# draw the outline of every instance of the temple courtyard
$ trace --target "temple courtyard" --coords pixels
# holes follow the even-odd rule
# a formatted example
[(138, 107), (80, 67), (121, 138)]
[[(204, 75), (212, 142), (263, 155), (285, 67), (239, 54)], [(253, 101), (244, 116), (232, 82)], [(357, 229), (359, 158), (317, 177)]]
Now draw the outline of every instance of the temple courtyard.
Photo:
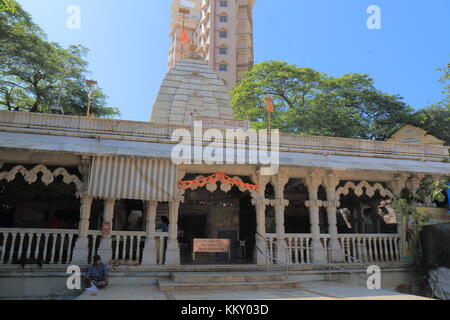
[(370, 290), (365, 287), (332, 281), (313, 281), (300, 284), (300, 288), (294, 289), (269, 290), (220, 292), (188, 292), (169, 293), (161, 291), (157, 285), (141, 285), (113, 284), (105, 289), (99, 291), (96, 296), (92, 296), (87, 293), (82, 294), (77, 300), (431, 300), (424, 297), (399, 293), (392, 288), (387, 288), (379, 290)]

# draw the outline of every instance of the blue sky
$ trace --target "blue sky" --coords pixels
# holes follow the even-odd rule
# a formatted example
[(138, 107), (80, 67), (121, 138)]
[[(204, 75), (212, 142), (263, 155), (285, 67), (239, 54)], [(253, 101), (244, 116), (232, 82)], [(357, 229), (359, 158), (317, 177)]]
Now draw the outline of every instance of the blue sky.
[[(404, 101), (416, 109), (436, 102), (442, 98), (443, 85), (438, 82), (440, 74), (436, 69), (450, 61), (450, 0), (257, 0), (254, 12), (255, 56), (256, 63), (272, 59), (281, 60), (304, 67), (310, 67), (337, 77), (350, 72), (366, 73), (375, 79), (376, 87), (383, 91), (402, 96)], [(121, 119), (144, 121), (149, 121), (152, 106), (162, 80), (167, 70), (167, 53), (169, 46), (170, 0), (18, 0), (48, 35), (49, 40), (58, 42), (62, 45), (81, 44), (91, 49), (88, 58), (92, 75), (109, 97), (109, 106), (117, 106), (121, 111)], [(81, 30), (70, 30), (65, 26), (70, 15), (65, 12), (70, 5), (78, 5), (81, 10)], [(381, 30), (370, 30), (365, 26), (369, 15), (366, 11), (371, 4), (381, 8)]]

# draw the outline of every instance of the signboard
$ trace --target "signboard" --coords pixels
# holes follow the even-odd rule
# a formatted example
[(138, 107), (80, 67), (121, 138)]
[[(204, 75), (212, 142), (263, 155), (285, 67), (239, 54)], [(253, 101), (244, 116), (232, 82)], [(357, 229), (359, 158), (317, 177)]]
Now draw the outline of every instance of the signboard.
[(192, 254), (194, 262), (195, 260), (195, 253), (203, 252), (204, 253), (219, 253), (228, 252), (229, 254), (229, 259), (231, 258), (230, 255), (230, 240), (228, 239), (194, 239), (193, 242), (193, 250)]
[(398, 141), (401, 143), (412, 144), (420, 144), (421, 142), (421, 138), (418, 136), (411, 136), (413, 137), (408, 137), (402, 138)]
[(102, 236), (109, 236), (111, 233), (111, 222), (104, 222), (103, 225), (102, 232)]
[(246, 120), (229, 120), (212, 118), (204, 117), (193, 117), (193, 121), (201, 121), (203, 127), (208, 128), (230, 129), (237, 129), (248, 130), (250, 127), (250, 122)]

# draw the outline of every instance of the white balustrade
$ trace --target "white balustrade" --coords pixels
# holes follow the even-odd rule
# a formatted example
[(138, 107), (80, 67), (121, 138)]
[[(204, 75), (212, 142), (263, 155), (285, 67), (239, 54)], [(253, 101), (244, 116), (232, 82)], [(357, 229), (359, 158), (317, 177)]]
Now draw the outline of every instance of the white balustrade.
[(0, 260), (1, 264), (16, 264), (34, 259), (38, 262), (40, 261), (44, 264), (67, 264), (71, 262), (73, 248), (78, 234), (78, 230), (44, 229), (30, 229), (8, 228), (0, 228), (0, 244), (3, 248), (3, 254)]
[[(342, 250), (337, 250), (330, 251), (329, 242), (330, 234), (320, 234), (320, 240), (328, 255), (343, 255), (345, 263), (376, 262), (391, 262), (400, 261), (399, 245), (400, 239), (400, 235), (394, 234), (338, 234), (338, 241)], [(312, 239), (311, 234), (286, 234), (285, 238), (287, 249), (288, 263), (293, 264), (311, 264), (311, 241)], [(266, 234), (266, 238), (269, 257), (273, 257), (273, 253), (277, 250), (276, 234)], [(269, 262), (273, 263), (274, 259)]]
[[(287, 262), (290, 264), (311, 264), (311, 242), (312, 238), (311, 234), (306, 234), (295, 233), (291, 234), (286, 234), (285, 237), (286, 249), (279, 248), (276, 242), (276, 234), (266, 234), (266, 237), (269, 257), (273, 257), (275, 250), (280, 249), (280, 254), (287, 254)], [(329, 235), (327, 234), (320, 234), (320, 240), (323, 246), (326, 247), (328, 243)]]
[(399, 243), (401, 239), (400, 235), (396, 234), (338, 234), (338, 240), (345, 256), (345, 262), (350, 263), (357, 263), (362, 261), (367, 262), (394, 262), (400, 260), (399, 247)]
[[(141, 264), (143, 251), (145, 246), (146, 232), (126, 231), (112, 231), (111, 235), (112, 237), (112, 257), (104, 258), (107, 260), (131, 260), (140, 262)], [(157, 232), (155, 235), (155, 247), (157, 263), (162, 265), (164, 258), (164, 238), (169, 236), (167, 232)], [(89, 247), (90, 256), (89, 261), (91, 261), (94, 254), (96, 254), (101, 240), (101, 231), (89, 231), (89, 235), (94, 238), (89, 243), (90, 249)]]
[(112, 231), (112, 247), (113, 253), (112, 259), (124, 259), (128, 260), (141, 261), (142, 250), (144, 245), (145, 237), (146, 232), (126, 231)]
[(102, 232), (98, 230), (89, 230), (88, 233), (88, 248), (89, 252), (88, 255), (88, 259), (89, 263), (91, 263), (93, 259), (94, 255), (96, 255), (98, 251), (100, 245), (101, 237)]

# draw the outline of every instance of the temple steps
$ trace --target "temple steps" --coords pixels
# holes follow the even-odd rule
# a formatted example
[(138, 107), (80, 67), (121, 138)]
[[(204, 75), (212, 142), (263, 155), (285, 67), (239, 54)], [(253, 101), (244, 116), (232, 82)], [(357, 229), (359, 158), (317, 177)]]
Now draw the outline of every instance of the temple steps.
[(300, 287), (299, 281), (290, 281), (285, 279), (285, 274), (281, 273), (253, 272), (241, 272), (213, 273), (191, 272), (179, 273), (173, 272), (169, 279), (159, 279), (158, 282), (159, 289), (164, 292), (201, 292), (205, 291), (212, 292), (240, 291), (257, 290), (270, 290), (295, 289)]
[(269, 273), (265, 272), (218, 272), (211, 273), (209, 272), (205, 273), (201, 272), (171, 272), (171, 278), (174, 282), (181, 283), (214, 283), (237, 282), (262, 282), (281, 281), (285, 280), (286, 274), (278, 272), (273, 272)]

